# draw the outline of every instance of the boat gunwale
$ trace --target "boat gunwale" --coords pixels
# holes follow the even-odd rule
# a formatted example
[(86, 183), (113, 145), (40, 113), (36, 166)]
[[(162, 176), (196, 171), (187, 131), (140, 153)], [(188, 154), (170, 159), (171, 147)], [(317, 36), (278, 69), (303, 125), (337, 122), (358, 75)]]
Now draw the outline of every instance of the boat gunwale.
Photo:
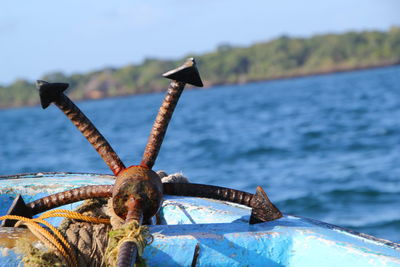
[[(347, 228), (310, 218), (284, 213), (285, 217), (289, 216), (307, 221), (309, 223), (328, 229), (341, 232), (347, 233), (360, 238), (366, 240), (386, 246), (400, 251), (400, 244), (395, 242), (363, 233)], [(49, 176), (59, 176), (63, 177), (84, 175), (84, 176), (115, 179), (115, 176), (108, 174), (91, 173), (71, 172), (35, 172), (31, 173), (23, 173), (7, 175), (0, 175), (0, 180), (15, 179), (36, 179), (45, 178)], [(222, 200), (218, 200), (212, 199), (210, 200), (230, 203)], [(181, 197), (197, 198), (199, 197), (182, 196)], [(203, 199), (208, 199), (207, 197)], [(243, 205), (237, 204), (239, 206)]]
[(22, 173), (6, 175), (0, 175), (0, 180), (13, 179), (33, 179), (44, 178), (50, 176), (58, 176), (62, 177), (73, 176), (80, 176), (78, 175), (95, 177), (108, 178), (115, 179), (115, 176), (110, 174), (89, 173), (77, 172), (33, 172), (31, 173)]
[(332, 224), (324, 222), (314, 219), (295, 215), (287, 214), (283, 214), (286, 216), (290, 216), (298, 218), (306, 221), (317, 226), (318, 226), (332, 230), (336, 231), (343, 232), (356, 236), (362, 239), (371, 241), (400, 251), (400, 244), (392, 241), (370, 235), (363, 233), (347, 228)]

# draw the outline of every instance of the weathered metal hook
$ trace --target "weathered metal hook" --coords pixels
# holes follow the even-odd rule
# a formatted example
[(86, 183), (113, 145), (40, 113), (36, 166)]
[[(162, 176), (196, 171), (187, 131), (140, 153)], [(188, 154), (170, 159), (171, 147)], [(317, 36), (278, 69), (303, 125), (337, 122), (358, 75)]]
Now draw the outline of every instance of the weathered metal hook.
[(46, 109), (52, 102), (65, 114), (84, 136), (100, 155), (115, 175), (117, 175), (122, 170), (126, 168), (109, 143), (93, 124), (75, 104), (63, 93), (69, 86), (67, 83), (49, 83), (45, 81), (37, 80), (37, 87), (39, 91), (42, 108)]
[(145, 166), (151, 169), (154, 164), (158, 154), (171, 118), (181, 94), (186, 84), (190, 84), (195, 86), (202, 87), (203, 85), (194, 58), (190, 58), (181, 66), (162, 75), (165, 76), (163, 77), (174, 80), (170, 84), (166, 95), (157, 115), (146, 146), (140, 166)]

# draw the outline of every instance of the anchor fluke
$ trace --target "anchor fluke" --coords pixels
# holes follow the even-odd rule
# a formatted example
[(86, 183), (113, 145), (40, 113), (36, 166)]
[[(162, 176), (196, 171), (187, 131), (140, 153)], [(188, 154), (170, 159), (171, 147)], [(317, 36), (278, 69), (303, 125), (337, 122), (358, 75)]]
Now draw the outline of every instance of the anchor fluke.
[(203, 84), (195, 62), (194, 58), (190, 58), (186, 60), (186, 61), (183, 65), (177, 68), (167, 72), (163, 74), (163, 77), (177, 81), (193, 85), (199, 87), (203, 87)]
[(36, 83), (37, 87), (39, 91), (40, 99), (42, 108), (45, 109), (53, 102), (55, 102), (59, 100), (60, 96), (69, 86), (69, 84), (65, 83), (50, 83), (42, 80), (38, 80)]
[[(13, 202), (12, 203), (7, 213), (7, 215), (16, 215), (25, 217), (30, 218), (32, 218), (32, 213), (30, 208), (26, 206), (26, 205), (21, 195), (17, 195)], [(13, 227), (17, 221), (15, 220), (14, 220), (7, 219), (2, 222), (1, 226), (4, 227)]]
[(263, 222), (272, 221), (280, 218), (283, 216), (279, 209), (271, 202), (262, 187), (258, 186), (256, 189), (256, 192), (251, 202), (252, 209), (250, 218), (249, 223), (251, 224), (255, 224)]

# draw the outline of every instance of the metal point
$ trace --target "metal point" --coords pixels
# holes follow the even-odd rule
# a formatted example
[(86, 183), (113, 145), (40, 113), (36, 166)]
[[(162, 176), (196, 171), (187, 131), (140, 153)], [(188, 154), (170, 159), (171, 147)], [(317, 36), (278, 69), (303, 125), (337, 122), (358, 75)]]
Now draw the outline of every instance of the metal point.
[(36, 83), (39, 92), (41, 104), (43, 109), (46, 109), (51, 103), (56, 101), (58, 100), (60, 95), (69, 87), (69, 84), (65, 83), (50, 83), (42, 80), (38, 80)]
[[(26, 217), (28, 218), (32, 218), (32, 215), (31, 211), (26, 205), (21, 195), (17, 195), (13, 202), (12, 203), (7, 213), (7, 215), (16, 215)], [(4, 227), (13, 227), (17, 221), (8, 219), (2, 222), (1, 226)]]
[(252, 210), (249, 222), (250, 224), (254, 224), (275, 220), (280, 218), (283, 216), (281, 212), (279, 210), (269, 199), (262, 187), (258, 186), (257, 188), (251, 204), (252, 208)]
[(177, 81), (193, 85), (199, 87), (203, 87), (203, 84), (195, 62), (194, 58), (190, 58), (186, 60), (186, 61), (183, 65), (177, 68), (167, 72), (163, 74), (163, 77)]

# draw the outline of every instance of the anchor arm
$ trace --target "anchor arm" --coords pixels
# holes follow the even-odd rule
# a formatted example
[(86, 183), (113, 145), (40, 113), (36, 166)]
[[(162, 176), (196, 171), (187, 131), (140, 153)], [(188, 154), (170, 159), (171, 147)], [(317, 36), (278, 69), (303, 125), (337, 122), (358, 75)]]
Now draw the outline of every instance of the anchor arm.
[(84, 136), (99, 154), (115, 175), (116, 175), (122, 170), (126, 168), (109, 143), (93, 124), (77, 106), (63, 93), (69, 86), (67, 83), (49, 83), (45, 81), (37, 80), (37, 87), (39, 92), (42, 108), (46, 109), (52, 102), (65, 114)]
[(170, 84), (166, 95), (157, 115), (146, 146), (140, 166), (145, 166), (151, 169), (153, 166), (157, 157), (166, 132), (173, 113), (186, 84), (190, 84), (195, 86), (202, 87), (203, 86), (194, 58), (190, 58), (181, 66), (162, 75), (165, 76), (163, 77), (174, 80)]

